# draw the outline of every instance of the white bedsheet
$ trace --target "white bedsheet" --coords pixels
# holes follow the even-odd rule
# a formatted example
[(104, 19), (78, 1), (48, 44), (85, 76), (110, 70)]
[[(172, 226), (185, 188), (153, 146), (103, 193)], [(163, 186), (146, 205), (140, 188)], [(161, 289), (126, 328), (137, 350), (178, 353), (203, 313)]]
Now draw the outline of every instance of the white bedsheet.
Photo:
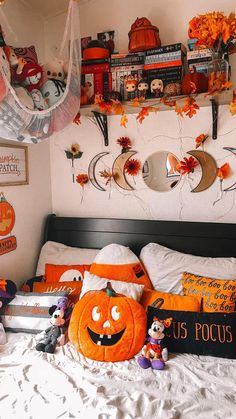
[(78, 354), (69, 342), (63, 347), (57, 349), (53, 355), (36, 351), (33, 335), (22, 333), (15, 334), (7, 333), (8, 344), (0, 346), (0, 419), (36, 419), (77, 418), (106, 419), (110, 418), (123, 419), (153, 419), (187, 419), (236, 418), (236, 360), (228, 360), (219, 358), (198, 356), (186, 354), (178, 355), (172, 355), (164, 371), (143, 370), (138, 366), (135, 359), (118, 363), (102, 363), (89, 360)]

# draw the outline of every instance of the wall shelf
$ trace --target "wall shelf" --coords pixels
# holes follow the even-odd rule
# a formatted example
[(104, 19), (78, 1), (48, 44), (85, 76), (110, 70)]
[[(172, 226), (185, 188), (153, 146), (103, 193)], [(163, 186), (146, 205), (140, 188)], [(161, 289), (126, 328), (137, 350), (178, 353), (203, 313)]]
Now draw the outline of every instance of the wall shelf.
[[(192, 96), (200, 107), (212, 106), (212, 138), (217, 140), (218, 106), (228, 104), (232, 101), (233, 97), (233, 91), (234, 90), (230, 89), (218, 94), (214, 95), (208, 95), (205, 93), (193, 95)], [(99, 108), (94, 105), (88, 105), (80, 108), (80, 116), (95, 117), (97, 123), (102, 133), (104, 138), (104, 143), (107, 147), (109, 143), (108, 137), (108, 133), (107, 116), (111, 116), (115, 114), (110, 114), (102, 113)], [(140, 107), (134, 107), (131, 102), (127, 101), (122, 102), (125, 108), (125, 114), (139, 114), (141, 107), (154, 106), (158, 107), (158, 111), (166, 111), (173, 110), (172, 108), (162, 103), (158, 103), (158, 99), (148, 99), (142, 103)], [(178, 101), (179, 106), (186, 96), (179, 96), (177, 97), (168, 98), (168, 100), (174, 100)]]

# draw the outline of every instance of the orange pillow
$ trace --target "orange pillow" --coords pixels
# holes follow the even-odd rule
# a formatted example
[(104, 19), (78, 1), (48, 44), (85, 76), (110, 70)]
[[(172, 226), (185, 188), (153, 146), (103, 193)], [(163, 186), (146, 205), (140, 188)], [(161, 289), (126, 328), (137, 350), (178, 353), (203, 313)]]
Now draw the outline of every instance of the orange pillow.
[(189, 296), (189, 295), (202, 297), (202, 311), (207, 312), (231, 312), (235, 311), (236, 285), (236, 280), (223, 280), (211, 278), (200, 276), (190, 273), (184, 272), (182, 275), (182, 282), (183, 294)]
[(116, 244), (110, 244), (101, 249), (96, 256), (92, 264), (90, 269), (90, 273), (99, 277), (122, 281), (135, 283), (143, 285), (151, 290), (153, 288), (152, 284), (143, 266), (136, 255), (127, 247), (122, 245)]
[(181, 311), (185, 311), (200, 312), (201, 306), (201, 298), (198, 297), (177, 295), (144, 288), (144, 290), (141, 298), (140, 303), (145, 309), (149, 306), (154, 304), (154, 306), (161, 309)]
[(84, 272), (87, 270), (89, 271), (91, 265), (61, 265), (47, 264), (46, 262), (45, 267), (45, 281), (48, 282), (59, 282), (78, 281), (82, 281), (84, 276)]
[(67, 291), (69, 300), (75, 305), (75, 304), (79, 299), (82, 287), (82, 281), (79, 282), (75, 281), (69, 281), (67, 282), (62, 283), (58, 283), (52, 282), (53, 283), (39, 282), (35, 282), (33, 286), (33, 292), (46, 293), (53, 293), (63, 291)]

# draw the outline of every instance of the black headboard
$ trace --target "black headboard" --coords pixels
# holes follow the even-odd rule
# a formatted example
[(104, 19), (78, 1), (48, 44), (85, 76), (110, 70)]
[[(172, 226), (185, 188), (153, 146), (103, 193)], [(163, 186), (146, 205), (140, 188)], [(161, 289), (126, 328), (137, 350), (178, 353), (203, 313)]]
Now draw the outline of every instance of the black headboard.
[(130, 247), (138, 256), (142, 247), (151, 242), (156, 242), (175, 250), (196, 255), (218, 257), (236, 257), (236, 224), (171, 221), (145, 220), (121, 219), (90, 218), (68, 217), (58, 217), (51, 213), (47, 218), (44, 237), (44, 243), (48, 240), (59, 242), (73, 247), (94, 248), (100, 248), (112, 243), (118, 243)]

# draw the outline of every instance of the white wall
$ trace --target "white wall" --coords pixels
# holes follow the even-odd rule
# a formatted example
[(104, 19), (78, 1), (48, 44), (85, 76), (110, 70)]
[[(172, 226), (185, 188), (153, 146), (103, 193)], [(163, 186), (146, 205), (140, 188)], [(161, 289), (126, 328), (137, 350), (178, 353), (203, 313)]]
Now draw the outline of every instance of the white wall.
[[(121, 150), (115, 141), (121, 136), (129, 136), (133, 142), (133, 149), (139, 153), (135, 156), (143, 163), (150, 154), (158, 150), (167, 150), (173, 152), (180, 159), (186, 156), (186, 152), (195, 149), (195, 137), (202, 133), (211, 134), (212, 122), (210, 106), (202, 109), (192, 118), (178, 118), (174, 111), (165, 111), (148, 117), (142, 125), (138, 124), (134, 115), (128, 115), (129, 121), (126, 129), (120, 126), (120, 116), (109, 117), (109, 147), (104, 147), (102, 135), (92, 119), (82, 118), (82, 126), (72, 125), (52, 138), (50, 142), (51, 152), (52, 196), (53, 211), (61, 215), (133, 218), (143, 218), (218, 221), (235, 222), (236, 212), (234, 204), (235, 192), (226, 193), (221, 200), (214, 205), (214, 201), (219, 197), (220, 186), (218, 178), (210, 188), (200, 193), (192, 193), (191, 190), (197, 183), (201, 174), (198, 169), (192, 178), (193, 182), (185, 177), (176, 188), (167, 193), (160, 193), (148, 189), (139, 175), (135, 180), (136, 184), (131, 180), (135, 190), (128, 193), (115, 185), (106, 187), (106, 192), (99, 191), (91, 183), (86, 185), (83, 192), (80, 186), (72, 181), (70, 161), (66, 159), (65, 150), (73, 143), (79, 143), (83, 152), (82, 158), (76, 161), (76, 172), (87, 172), (90, 161), (98, 153), (105, 151), (110, 153), (101, 160), (97, 166), (96, 175), (100, 183), (99, 171), (105, 168), (111, 169), (114, 160)], [(214, 10), (229, 12), (234, 9), (235, 1), (209, 0), (207, 3), (203, 0), (194, 3), (187, 0), (167, 0), (163, 1), (149, 0), (148, 2), (133, 0), (124, 1), (110, 0), (82, 0), (80, 7), (81, 36), (91, 35), (95, 38), (97, 32), (113, 29), (118, 32), (118, 48), (120, 52), (126, 52), (128, 47), (128, 30), (137, 16), (147, 16), (153, 24), (159, 26), (162, 43), (182, 42), (186, 44), (187, 38), (188, 21), (196, 14)], [(222, 148), (226, 146), (235, 147), (236, 117), (232, 117), (226, 105), (219, 108), (219, 132), (216, 142), (210, 138), (205, 144), (204, 149), (214, 157), (218, 167), (227, 161), (231, 167), (231, 177), (223, 182), (226, 187), (235, 182), (236, 168), (234, 155)], [(47, 22), (45, 30), (48, 51), (55, 48), (60, 37), (64, 16), (60, 16), (56, 26), (56, 19)], [(53, 39), (49, 36), (53, 27)], [(232, 56), (231, 63), (236, 59)]]
[[(9, 253), (0, 256), (0, 277), (12, 280), (19, 284), (34, 275), (36, 262), (41, 242), (44, 221), (46, 214), (51, 213), (51, 198), (49, 141), (45, 139), (45, 142), (37, 145), (28, 145), (29, 165), (29, 185), (13, 186), (8, 186), (0, 187), (6, 199), (14, 208), (16, 216), (15, 225), (11, 233), (16, 236), (17, 242), (17, 249)], [(9, 25), (14, 29), (15, 35), (14, 37), (1, 17), (1, 23), (4, 30), (7, 43), (18, 46), (28, 46), (34, 44), (39, 57), (40, 61), (44, 59), (44, 42), (43, 21), (36, 15), (31, 12), (26, 8), (17, 0), (7, 0), (2, 9), (7, 17)], [(0, 142), (5, 142), (11, 144), (19, 144), (18, 142), (6, 141), (0, 140)]]

